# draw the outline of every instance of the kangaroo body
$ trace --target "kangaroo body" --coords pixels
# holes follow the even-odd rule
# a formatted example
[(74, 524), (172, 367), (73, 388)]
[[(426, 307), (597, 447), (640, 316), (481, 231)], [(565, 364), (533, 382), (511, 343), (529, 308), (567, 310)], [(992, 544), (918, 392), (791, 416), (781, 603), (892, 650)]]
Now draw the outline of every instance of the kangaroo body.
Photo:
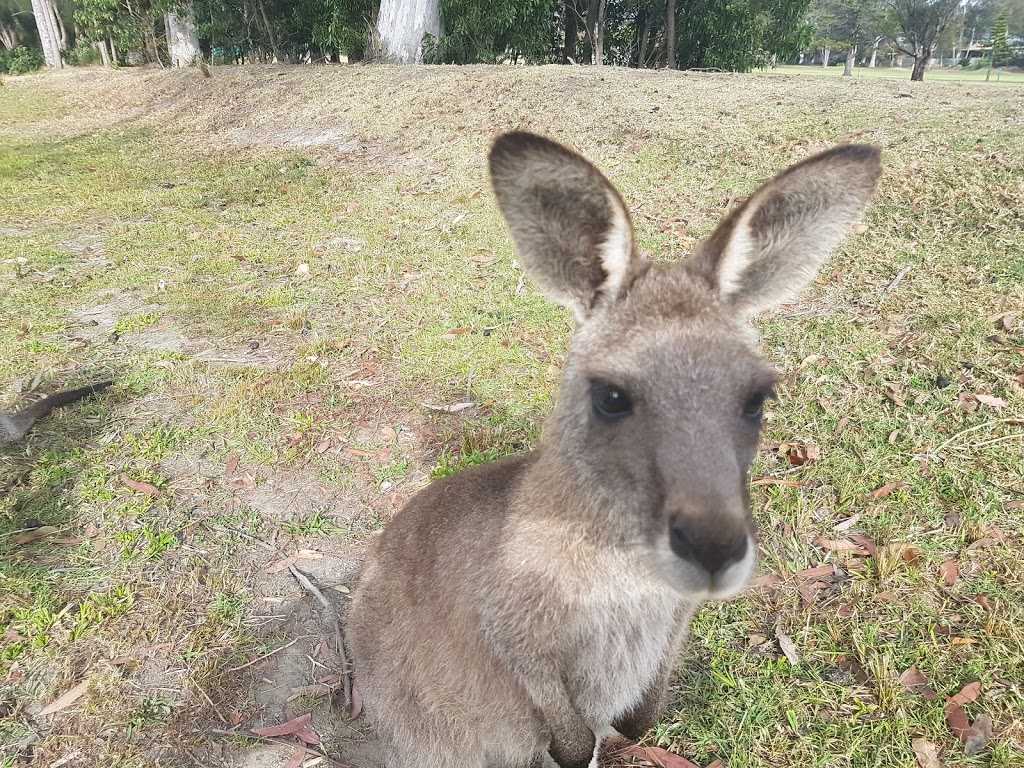
[(103, 390), (112, 385), (111, 380), (72, 390), (55, 393), (27, 407), (13, 413), (0, 411), (0, 445), (13, 443), (21, 440), (38, 420), (47, 416), (55, 409), (69, 404)]
[(499, 137), (489, 157), (495, 192), (524, 266), (547, 295), (571, 309), (577, 320), (556, 410), (536, 451), (469, 470), (431, 484), (393, 517), (371, 552), (350, 612), (347, 634), (365, 710), (381, 737), (387, 768), (586, 768), (595, 766), (600, 742), (615, 731), (637, 739), (657, 721), (688, 621), (703, 599), (727, 597), (742, 589), (754, 567), (756, 551), (746, 476), (755, 454), (763, 402), (771, 394), (775, 375), (759, 358), (748, 315), (791, 296), (804, 285), (861, 212), (881, 171), (876, 148), (844, 146), (788, 169), (751, 196), (683, 264), (657, 268), (638, 255), (627, 209), (618, 194), (593, 166), (560, 145), (526, 133)]

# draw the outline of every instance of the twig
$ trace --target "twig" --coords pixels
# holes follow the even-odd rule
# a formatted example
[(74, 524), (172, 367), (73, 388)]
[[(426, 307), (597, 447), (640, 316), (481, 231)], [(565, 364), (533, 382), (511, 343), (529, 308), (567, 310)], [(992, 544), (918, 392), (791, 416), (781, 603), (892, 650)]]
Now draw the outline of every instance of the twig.
[(212, 700), (201, 687), (200, 685), (193, 680), (193, 684), (198, 691), (211, 707), (220, 720), (225, 724), (229, 724), (229, 722), (222, 714), (213, 702)]
[(341, 623), (333, 606), (316, 586), (293, 565), (289, 565), (289, 570), (300, 585), (316, 597), (325, 610), (325, 617), (329, 619), (333, 626), (341, 668), (340, 671), (343, 684), (343, 698), (346, 715), (350, 717), (352, 710), (351, 674), (344, 644)]
[(275, 649), (243, 665), (233, 668), (227, 670), (227, 672), (236, 672), (253, 665), (275, 654), (284, 649), (289, 647), (303, 637), (297, 637), (290, 642)]
[(967, 429), (963, 430), (947, 440), (932, 452), (933, 455), (938, 455), (943, 449), (963, 436), (969, 433), (1001, 424), (1020, 424), (1020, 418), (1007, 418), (986, 422)]
[(211, 525), (206, 526), (218, 532), (229, 532), (251, 541), (270, 551), (277, 551), (276, 547), (263, 540), (245, 533), (237, 529)]

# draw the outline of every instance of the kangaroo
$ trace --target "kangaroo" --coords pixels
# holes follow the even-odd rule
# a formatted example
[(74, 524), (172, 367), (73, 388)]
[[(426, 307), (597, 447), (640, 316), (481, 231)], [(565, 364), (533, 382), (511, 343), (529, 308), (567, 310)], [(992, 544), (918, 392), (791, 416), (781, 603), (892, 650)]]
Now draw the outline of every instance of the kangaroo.
[(871, 145), (843, 145), (794, 165), (763, 185), (680, 264), (657, 266), (640, 257), (628, 209), (616, 190), (595, 167), (569, 149), (539, 136), (517, 131), (497, 138), (488, 157), (493, 187), (523, 266), (548, 297), (572, 310), (577, 322), (556, 407), (536, 450), (457, 473), (421, 490), (386, 526), (370, 553), (352, 605), (347, 630), (355, 676), (369, 720), (379, 734), (386, 768), (595, 767), (602, 740), (616, 731), (635, 740), (656, 723), (689, 619), (703, 600), (728, 598), (743, 588), (754, 568), (757, 545), (749, 507), (748, 474), (757, 446), (764, 401), (773, 396), (774, 373), (759, 357), (749, 316), (797, 294), (861, 215), (881, 174), (880, 151)]
[(21, 440), (38, 420), (50, 414), (53, 410), (108, 388), (114, 382), (104, 381), (92, 385), (72, 390), (55, 393), (25, 408), (13, 413), (0, 411), (0, 445), (10, 444)]

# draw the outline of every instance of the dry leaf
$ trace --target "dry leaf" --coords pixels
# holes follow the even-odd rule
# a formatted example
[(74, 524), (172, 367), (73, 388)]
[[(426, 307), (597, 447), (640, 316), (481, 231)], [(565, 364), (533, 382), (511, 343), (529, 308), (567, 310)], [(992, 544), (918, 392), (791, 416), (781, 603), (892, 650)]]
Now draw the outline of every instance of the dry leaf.
[(852, 226), (852, 231), (854, 235), (861, 235), (869, 231), (869, 226), (863, 223), (859, 223)]
[(793, 487), (803, 487), (803, 484), (797, 481), (777, 478), (767, 476), (764, 476), (753, 479), (751, 482), (752, 485), (775, 485)]
[(969, 721), (962, 705), (950, 700), (946, 705), (946, 718), (952, 732), (956, 737), (964, 741), (970, 736), (971, 732)]
[(791, 666), (796, 666), (800, 663), (800, 658), (795, 645), (792, 639), (780, 629), (776, 629), (776, 637), (779, 643), (780, 648), (785, 655)]
[(320, 744), (320, 737), (310, 728), (308, 726), (294, 733), (295, 736), (301, 741), (307, 744)]
[(938, 758), (935, 745), (923, 738), (913, 740), (912, 744), (919, 768), (945, 768)]
[(296, 734), (306, 728), (309, 724), (311, 720), (311, 713), (307, 713), (280, 725), (252, 729), (253, 733), (261, 736), (270, 737), (277, 737), (287, 735)]
[(887, 496), (897, 489), (905, 486), (905, 482), (900, 481), (890, 483), (886, 484), (874, 490), (867, 495), (871, 498), (883, 498)]
[(753, 589), (770, 587), (775, 585), (782, 581), (782, 577), (775, 573), (769, 573), (752, 580), (748, 586)]
[(58, 527), (50, 526), (42, 526), (26, 531), (12, 538), (15, 545), (23, 545), (56, 535), (59, 531)]
[(964, 686), (959, 693), (950, 698), (950, 701), (962, 705), (974, 702), (980, 694), (981, 690), (981, 685), (980, 681), (975, 681)]
[(916, 693), (926, 700), (931, 701), (938, 699), (937, 693), (932, 689), (926, 676), (913, 666), (902, 674), (899, 681), (904, 690), (910, 693)]
[(1000, 398), (985, 394), (974, 394), (973, 396), (977, 401), (990, 407), (1001, 408), (1007, 404)]
[(234, 473), (237, 468), (240, 460), (240, 456), (233, 456), (227, 463), (226, 468), (224, 473), (224, 477), (231, 477)]
[(830, 539), (819, 536), (811, 541), (811, 545), (823, 549), (835, 552), (848, 551), (862, 555), (869, 555), (868, 551), (851, 540), (843, 539)]
[(148, 483), (134, 480), (126, 475), (122, 475), (120, 479), (124, 485), (140, 493), (151, 495), (157, 495), (161, 492), (156, 487)]
[(56, 713), (66, 708), (71, 705), (80, 698), (86, 691), (92, 678), (87, 678), (73, 687), (58, 698), (45, 707), (38, 713), (37, 717), (46, 716)]
[(991, 613), (992, 610), (990, 605), (985, 596), (980, 594), (976, 594), (974, 599), (983, 609), (987, 613)]
[(463, 402), (445, 406), (438, 406), (427, 404), (423, 404), (424, 407), (430, 410), (449, 413), (455, 413), (475, 406), (475, 403), (469, 402)]
[(861, 534), (852, 533), (847, 535), (850, 540), (859, 545), (871, 556), (873, 557), (877, 555), (877, 547), (873, 540)]
[(954, 560), (947, 560), (940, 567), (940, 575), (945, 586), (950, 587), (954, 585), (957, 581), (959, 576), (958, 571), (958, 563)]
[(862, 515), (858, 513), (842, 521), (834, 526), (834, 530), (840, 533), (848, 531), (851, 528), (861, 519)]
[(285, 766), (285, 768), (302, 768), (306, 755), (306, 749), (299, 747), (294, 749), (292, 754), (288, 762)]
[(967, 738), (965, 744), (965, 752), (968, 757), (972, 757), (987, 747), (991, 740), (992, 736), (992, 719), (988, 714), (983, 714), (978, 716), (971, 728), (971, 733)]

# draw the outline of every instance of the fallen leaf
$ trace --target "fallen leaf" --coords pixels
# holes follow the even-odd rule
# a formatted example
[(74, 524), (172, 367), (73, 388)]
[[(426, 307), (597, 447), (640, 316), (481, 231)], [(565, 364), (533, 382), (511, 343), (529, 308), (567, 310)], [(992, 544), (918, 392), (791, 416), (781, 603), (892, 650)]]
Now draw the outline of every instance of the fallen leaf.
[(947, 722), (953, 734), (958, 738), (964, 741), (968, 738), (971, 732), (969, 721), (962, 705), (950, 700), (946, 705), (946, 716)]
[(915, 693), (919, 695), (927, 701), (935, 701), (938, 697), (937, 693), (932, 689), (926, 676), (913, 666), (902, 674), (899, 681), (904, 690), (910, 693)]
[(294, 564), (301, 559), (319, 559), (323, 557), (323, 554), (312, 550), (300, 550), (295, 554), (276, 562), (264, 569), (264, 573), (273, 574), (282, 571)]
[(126, 475), (122, 475), (120, 479), (124, 485), (140, 493), (151, 495), (159, 495), (160, 491), (154, 486), (148, 483), (134, 480)]
[(767, 476), (764, 476), (753, 479), (751, 482), (752, 485), (775, 485), (793, 487), (803, 487), (803, 484), (797, 481), (782, 479)]
[(850, 540), (859, 545), (871, 556), (873, 557), (877, 555), (877, 547), (873, 540), (861, 534), (850, 533), (847, 536)]
[(789, 662), (791, 666), (796, 666), (800, 663), (800, 658), (795, 645), (792, 639), (780, 629), (776, 629), (776, 637), (779, 643), (780, 648)]
[(269, 737), (277, 737), (287, 735), (296, 734), (304, 729), (309, 725), (312, 716), (310, 712), (279, 725), (252, 729), (252, 733), (262, 736)]
[(979, 680), (966, 685), (955, 695), (949, 699), (952, 702), (962, 705), (968, 704), (974, 702), (980, 694), (981, 690), (981, 684)]
[(952, 645), (969, 645), (976, 644), (977, 640), (973, 638), (959, 637), (954, 637), (950, 639)]
[(59, 528), (52, 526), (41, 526), (24, 532), (18, 535), (13, 538), (13, 543), (17, 545), (22, 545), (31, 543), (46, 538), (51, 537), (59, 533)]
[(867, 555), (868, 551), (852, 541), (844, 539), (830, 539), (819, 536), (811, 541), (811, 545), (826, 550), (835, 552), (848, 551), (858, 554)]
[(294, 733), (295, 736), (301, 741), (307, 744), (320, 744), (320, 737), (310, 728), (306, 727)]
[(852, 227), (852, 231), (854, 235), (861, 235), (869, 231), (869, 225), (861, 223), (857, 223)]
[(917, 759), (918, 768), (945, 768), (938, 758), (935, 745), (923, 738), (919, 738), (912, 741), (913, 750)]
[(940, 567), (940, 575), (945, 586), (950, 587), (954, 585), (957, 581), (959, 576), (958, 571), (958, 563), (954, 560), (947, 560)]
[(397, 431), (389, 426), (383, 426), (380, 431), (381, 436), (386, 440), (393, 440), (397, 439)]
[(70, 689), (57, 699), (46, 706), (38, 713), (37, 717), (46, 716), (57, 713), (71, 705), (81, 697), (86, 691), (92, 678), (87, 678)]
[(782, 577), (775, 573), (770, 573), (761, 576), (751, 581), (748, 586), (754, 589), (771, 587), (782, 581)]
[(830, 584), (822, 581), (805, 581), (798, 587), (798, 591), (806, 604), (810, 605), (814, 602), (818, 591), (829, 588)]
[(834, 526), (834, 530), (841, 533), (847, 531), (851, 528), (861, 519), (862, 515), (858, 513), (838, 523)]
[(996, 408), (1002, 408), (1007, 404), (1000, 398), (985, 394), (976, 393), (973, 396), (978, 402)]
[(987, 613), (991, 613), (992, 609), (987, 599), (984, 595), (978, 594), (973, 598), (983, 609)]
[(917, 565), (920, 561), (920, 552), (915, 546), (908, 546), (903, 548), (901, 556), (904, 561), (905, 562), (910, 565)]
[(244, 722), (245, 718), (243, 715), (237, 712), (230, 712), (228, 716), (229, 721), (232, 726), (237, 726)]
[(895, 490), (905, 486), (905, 482), (900, 481), (890, 483), (886, 484), (874, 490), (867, 495), (871, 498), (883, 498), (891, 494)]
[(224, 473), (224, 477), (231, 477), (234, 473), (237, 468), (240, 460), (240, 456), (233, 456), (227, 463), (226, 468)]
[(298, 747), (293, 750), (293, 752), (291, 756), (284, 768), (302, 768), (304, 762), (306, 757), (306, 749)]
[(617, 758), (629, 757), (639, 760), (647, 765), (656, 768), (701, 768), (689, 760), (656, 746), (642, 746), (622, 737), (620, 737), (606, 745), (608, 753)]
[(992, 736), (992, 720), (990, 716), (986, 714), (982, 714), (977, 717), (971, 728), (971, 733), (967, 738), (965, 742), (965, 752), (968, 757), (972, 757), (987, 747), (991, 740)]

